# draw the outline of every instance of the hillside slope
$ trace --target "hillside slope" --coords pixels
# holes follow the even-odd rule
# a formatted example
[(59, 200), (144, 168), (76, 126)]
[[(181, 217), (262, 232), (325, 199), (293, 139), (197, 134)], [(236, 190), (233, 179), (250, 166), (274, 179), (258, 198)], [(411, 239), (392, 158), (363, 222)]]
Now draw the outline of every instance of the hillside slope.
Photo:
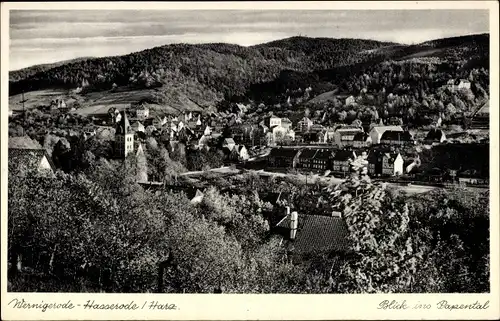
[(294, 37), (249, 47), (221, 43), (190, 45), (186, 44), (174, 44), (150, 49), (122, 56), (79, 60), (51, 67), (36, 66), (10, 73), (9, 96), (25, 91), (54, 88), (74, 89), (84, 81), (90, 84), (86, 91), (97, 92), (110, 90), (114, 85), (139, 90), (156, 90), (157, 104), (182, 105), (177, 97), (191, 101), (202, 108), (230, 99), (265, 101), (270, 97), (280, 97), (289, 89), (313, 86), (317, 93), (332, 90), (332, 86), (342, 84), (353, 75), (364, 71), (384, 62), (403, 61), (426, 58), (438, 59), (437, 63), (446, 62), (451, 63), (458, 62), (466, 68), (487, 65), (489, 46), (489, 34), (442, 39), (411, 46), (368, 40)]

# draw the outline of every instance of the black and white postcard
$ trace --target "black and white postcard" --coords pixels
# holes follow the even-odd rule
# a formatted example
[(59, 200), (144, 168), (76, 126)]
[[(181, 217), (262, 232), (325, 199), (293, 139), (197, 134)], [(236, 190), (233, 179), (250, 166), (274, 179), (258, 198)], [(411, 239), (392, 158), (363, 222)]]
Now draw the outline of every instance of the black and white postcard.
[(498, 124), (498, 3), (494, 1), (426, 2), (206, 2), (2, 3), (1, 205), (2, 221), (2, 320), (125, 319), (497, 319), (499, 315)]

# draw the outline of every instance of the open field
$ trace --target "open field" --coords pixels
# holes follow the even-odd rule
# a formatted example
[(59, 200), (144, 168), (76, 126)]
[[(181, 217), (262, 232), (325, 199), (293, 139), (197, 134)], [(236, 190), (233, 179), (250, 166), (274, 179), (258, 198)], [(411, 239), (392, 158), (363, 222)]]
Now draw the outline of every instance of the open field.
[[(42, 90), (27, 92), (24, 94), (25, 104), (25, 108), (26, 110), (34, 108), (41, 106), (46, 106), (50, 105), (51, 101), (57, 99), (61, 98), (67, 100), (69, 96), (67, 90), (59, 90), (45, 89), (47, 90)], [(15, 111), (23, 111), (22, 94), (18, 94), (9, 97), (9, 109)]]

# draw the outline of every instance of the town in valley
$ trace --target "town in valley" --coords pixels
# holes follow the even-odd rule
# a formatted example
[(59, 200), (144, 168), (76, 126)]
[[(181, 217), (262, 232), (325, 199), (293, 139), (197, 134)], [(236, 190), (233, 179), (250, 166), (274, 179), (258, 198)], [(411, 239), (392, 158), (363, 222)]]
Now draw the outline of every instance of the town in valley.
[[(489, 293), (489, 229), (490, 143), (489, 34), (477, 32), (408, 44), (341, 37), (294, 36), (248, 46), (226, 43), (174, 43), (116, 56), (74, 58), (66, 61), (32, 66), (9, 71), (8, 170), (9, 292), (211, 293)], [(10, 19), (22, 26), (22, 12)]]

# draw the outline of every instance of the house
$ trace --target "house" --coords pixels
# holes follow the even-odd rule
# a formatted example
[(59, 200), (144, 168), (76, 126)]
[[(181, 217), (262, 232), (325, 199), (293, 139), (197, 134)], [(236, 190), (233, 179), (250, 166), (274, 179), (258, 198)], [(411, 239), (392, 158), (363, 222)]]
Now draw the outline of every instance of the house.
[(356, 102), (355, 98), (353, 96), (349, 96), (349, 97), (345, 99), (345, 105), (348, 106), (354, 105)]
[(156, 116), (153, 120), (152, 125), (156, 127), (156, 128), (160, 128), (168, 122), (168, 120), (166, 116)]
[(334, 141), (335, 129), (330, 127), (326, 127), (321, 133), (322, 137), (321, 136), (321, 141), (324, 143), (333, 143)]
[(316, 152), (312, 161), (312, 169), (315, 170), (323, 171), (327, 170), (331, 170), (332, 167), (332, 163), (334, 155), (333, 155), (332, 151), (331, 151), (327, 149), (318, 149)]
[(8, 148), (8, 171), (17, 175), (24, 175), (30, 172), (34, 172), (40, 174), (48, 176), (53, 176), (56, 170), (51, 158), (45, 148)]
[(202, 135), (198, 140), (197, 145), (198, 147), (202, 147), (207, 146), (210, 142), (212, 138), (210, 135)]
[(156, 130), (157, 132), (157, 128), (154, 125), (150, 125), (146, 127), (144, 131), (146, 135), (151, 136)]
[(211, 127), (207, 125), (204, 130), (203, 135), (206, 135), (207, 136), (211, 134), (212, 132), (212, 131)]
[(235, 145), (230, 154), (230, 159), (236, 161), (246, 161), (250, 158), (249, 157), (248, 151), (244, 145)]
[(304, 149), (299, 151), (297, 154), (297, 168), (308, 169), (308, 170), (312, 168), (312, 161), (315, 155), (317, 150), (313, 149)]
[(352, 146), (355, 148), (363, 148), (368, 146), (371, 145), (371, 136), (364, 132), (359, 132), (355, 134), (352, 140)]
[(368, 172), (369, 176), (378, 176), (382, 174), (382, 153), (377, 151), (370, 151), (368, 154), (367, 158), (368, 164)]
[(233, 138), (225, 138), (223, 142), (222, 148), (226, 148), (230, 151), (232, 151), (235, 146), (235, 142)]
[(446, 136), (444, 132), (440, 129), (439, 129), (434, 128), (429, 131), (424, 140), (425, 144), (441, 143), (446, 140)]
[(353, 144), (353, 140), (356, 134), (364, 131), (361, 127), (349, 126), (344, 126), (336, 129), (334, 133), (334, 142), (337, 146), (341, 147), (348, 146), (352, 146)]
[[(288, 251), (294, 258), (301, 259), (306, 259), (312, 257), (316, 257), (319, 255), (326, 255), (329, 257), (338, 255), (342, 255), (349, 251), (349, 234), (347, 226), (343, 218), (337, 215), (328, 216), (320, 215), (311, 215), (299, 214), (295, 211), (287, 213), (285, 217), (277, 223), (273, 229), (272, 233), (282, 238), (280, 243), (287, 247)], [(289, 207), (285, 211), (290, 212)]]
[(141, 106), (137, 107), (136, 112), (136, 117), (139, 119), (145, 119), (149, 118), (149, 108), (143, 104)]
[(184, 112), (184, 120), (186, 123), (190, 121), (192, 118), (193, 117), (192, 112), (187, 112), (189, 113)]
[(313, 121), (307, 117), (303, 117), (297, 124), (297, 130), (301, 132), (305, 132), (309, 131), (313, 124)]
[(136, 121), (132, 126), (133, 131), (136, 132), (143, 132), (143, 133), (145, 132), (145, 128), (143, 124), (139, 121)]
[(401, 131), (386, 130), (382, 135), (380, 141), (381, 144), (393, 145), (397, 145), (401, 146), (406, 145), (410, 145), (415, 143), (411, 134), (407, 131), (399, 132)]
[(267, 144), (271, 146), (278, 144), (282, 144), (287, 141), (294, 141), (295, 139), (295, 133), (292, 129), (286, 128), (280, 125), (272, 127), (270, 131), (266, 134), (267, 140)]
[(471, 84), (468, 80), (462, 79), (460, 79), (458, 84), (457, 87), (458, 90), (463, 89), (469, 89), (471, 88)]
[(372, 144), (380, 144), (382, 136), (383, 135), (385, 131), (391, 131), (404, 132), (403, 128), (400, 126), (374, 126), (371, 130), (369, 134), (371, 138)]
[(400, 153), (391, 152), (387, 152), (382, 155), (382, 175), (394, 176), (398, 176), (403, 174), (404, 172), (404, 162), (402, 157)]
[(295, 168), (297, 164), (298, 160), (298, 152), (296, 149), (286, 148), (273, 148), (268, 156), (268, 166), (278, 168)]
[(334, 172), (341, 173), (348, 173), (350, 170), (350, 162), (356, 158), (356, 154), (352, 151), (346, 150), (340, 150), (336, 152), (335, 151), (333, 158), (333, 164), (332, 169)]
[(264, 126), (265, 125), (269, 128), (271, 128), (275, 126), (281, 126), (282, 122), (282, 119), (279, 117), (273, 115), (271, 116), (266, 118), (264, 122)]
[(447, 85), (446, 85), (449, 90), (453, 92), (464, 89), (469, 89), (471, 88), (471, 84), (468, 80), (464, 79), (459, 79), (455, 80), (451, 79), (447, 82)]
[(204, 194), (198, 189), (197, 188), (195, 196), (190, 200), (190, 202), (191, 204), (196, 205), (202, 202), (203, 198), (204, 198)]
[(281, 121), (281, 126), (286, 129), (289, 130), (291, 128), (292, 124), (292, 122), (287, 118), (282, 118)]

